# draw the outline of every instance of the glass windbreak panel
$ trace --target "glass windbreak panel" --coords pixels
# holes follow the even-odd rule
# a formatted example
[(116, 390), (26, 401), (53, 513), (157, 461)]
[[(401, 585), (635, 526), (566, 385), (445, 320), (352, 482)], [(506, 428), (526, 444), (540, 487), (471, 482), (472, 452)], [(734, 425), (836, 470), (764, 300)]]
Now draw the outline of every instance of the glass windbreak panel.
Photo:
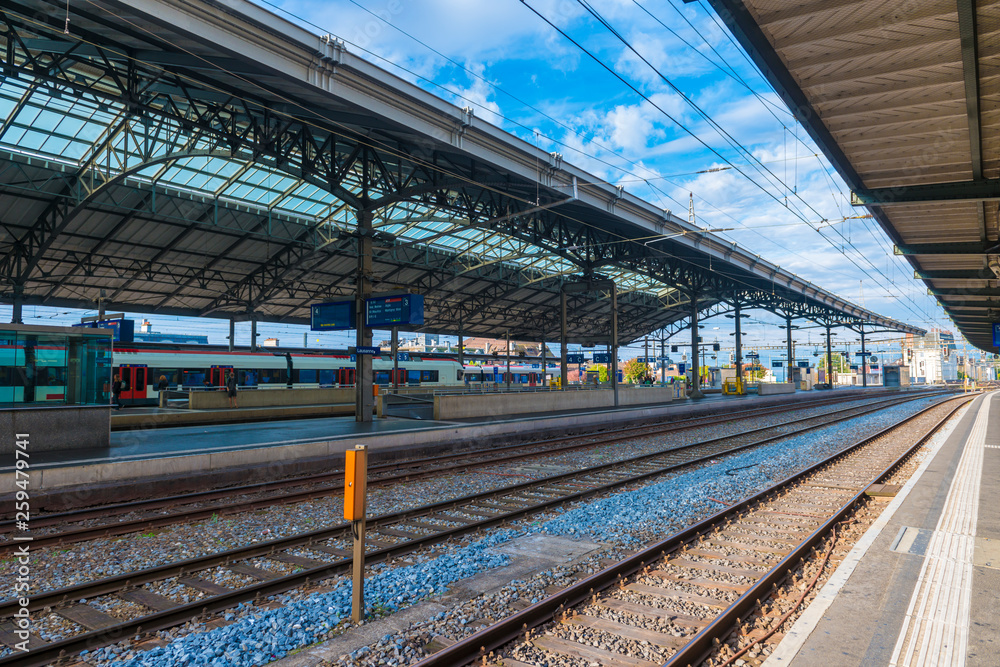
[(0, 408), (9, 408), (13, 406), (15, 391), (17, 371), (15, 360), (16, 356), (16, 334), (8, 331), (0, 331)]
[(67, 395), (68, 337), (64, 335), (30, 334), (18, 334), (15, 339), (14, 352), (14, 382), (12, 398), (14, 404), (65, 404)]
[(66, 404), (85, 405), (108, 404), (110, 399), (110, 379), (111, 365), (110, 342), (107, 338), (84, 337), (80, 338), (70, 338), (68, 346), (68, 365), (66, 375)]

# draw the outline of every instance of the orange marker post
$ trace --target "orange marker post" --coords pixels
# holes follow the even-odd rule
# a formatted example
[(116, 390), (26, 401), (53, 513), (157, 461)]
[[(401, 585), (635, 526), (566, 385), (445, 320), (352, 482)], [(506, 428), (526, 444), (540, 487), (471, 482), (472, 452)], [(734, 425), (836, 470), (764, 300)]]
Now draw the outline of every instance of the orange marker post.
[(344, 518), (352, 523), (353, 547), (352, 578), (353, 584), (352, 607), (352, 622), (359, 623), (365, 616), (364, 591), (365, 529), (367, 464), (367, 446), (357, 444), (355, 450), (346, 451), (345, 472)]

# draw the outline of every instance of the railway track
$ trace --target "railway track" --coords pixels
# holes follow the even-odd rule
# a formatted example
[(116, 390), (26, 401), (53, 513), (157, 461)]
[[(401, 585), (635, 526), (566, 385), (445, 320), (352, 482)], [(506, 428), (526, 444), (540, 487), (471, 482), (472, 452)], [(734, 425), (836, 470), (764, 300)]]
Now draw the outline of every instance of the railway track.
[[(300, 587), (309, 587), (347, 571), (351, 566), (349, 524), (335, 526), (42, 593), (32, 596), (29, 607), (34, 614), (53, 614), (84, 627), (88, 631), (52, 643), (40, 643), (28, 653), (0, 660), (0, 664), (42, 665), (64, 656), (106, 645), (140, 633), (151, 633), (234, 607), (241, 602), (258, 599)], [(880, 403), (825, 414), (677, 447), (437, 503), (369, 519), (368, 561), (373, 562), (389, 559), (463, 535), (547, 511), (567, 503), (592, 497), (655, 479), (660, 475), (884, 409), (887, 405)], [(145, 608), (149, 612), (124, 621), (85, 603), (101, 596), (112, 596)], [(195, 601), (183, 604), (149, 589), (151, 584), (170, 580), (198, 595)], [(251, 582), (237, 589), (228, 588), (213, 581), (210, 572), (221, 567)], [(0, 602), (0, 641), (7, 643), (10, 621), (19, 604), (11, 599)], [(908, 397), (890, 403), (897, 404), (917, 399)]]
[[(836, 525), (860, 505), (868, 488), (889, 476), (971, 398), (959, 397), (935, 405), (869, 437), (763, 491), (626, 558), (420, 661), (418, 667), (453, 667), (470, 663), (519, 667), (576, 660), (593, 664), (639, 667), (697, 665), (769, 596), (772, 589), (832, 532)], [(900, 430), (915, 432), (904, 443), (894, 442)]]
[[(133, 519), (110, 521), (34, 536), (35, 548), (50, 545), (63, 545), (93, 539), (116, 536), (272, 506), (342, 495), (342, 470), (292, 479), (168, 497), (34, 516), (31, 523), (33, 531), (54, 526), (65, 526), (139, 512), (144, 514)], [(669, 434), (722, 423), (839, 403), (848, 399), (826, 400), (796, 406), (734, 412), (724, 416), (701, 417), (654, 426), (642, 425), (615, 430), (613, 437), (606, 433), (566, 436), (498, 448), (487, 452), (452, 454), (373, 466), (370, 470), (369, 487), (378, 487), (434, 475), (465, 472), (475, 466), (516, 461), (610, 444), (633, 438)], [(0, 534), (14, 532), (14, 520), (0, 521)], [(297, 486), (308, 488), (260, 497), (256, 495)], [(16, 547), (12, 542), (0, 543), (0, 557)], [(888, 398), (868, 406), (891, 404), (900, 399), (897, 393)], [(853, 406), (842, 411), (859, 409), (863, 406)], [(927, 396), (922, 392), (907, 397)]]

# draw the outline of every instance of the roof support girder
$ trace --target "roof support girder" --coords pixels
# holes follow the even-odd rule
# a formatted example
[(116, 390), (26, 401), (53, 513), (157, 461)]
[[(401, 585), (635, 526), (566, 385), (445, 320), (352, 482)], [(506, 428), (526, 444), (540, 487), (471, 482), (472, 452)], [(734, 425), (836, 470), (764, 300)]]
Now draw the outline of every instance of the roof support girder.
[(886, 206), (944, 201), (985, 201), (1000, 200), (1000, 179), (983, 179), (935, 184), (866, 189), (856, 189), (852, 191), (851, 202), (853, 206)]
[(894, 255), (973, 255), (994, 254), (1000, 252), (1000, 243), (993, 241), (985, 242), (932, 243), (898, 245), (894, 245)]

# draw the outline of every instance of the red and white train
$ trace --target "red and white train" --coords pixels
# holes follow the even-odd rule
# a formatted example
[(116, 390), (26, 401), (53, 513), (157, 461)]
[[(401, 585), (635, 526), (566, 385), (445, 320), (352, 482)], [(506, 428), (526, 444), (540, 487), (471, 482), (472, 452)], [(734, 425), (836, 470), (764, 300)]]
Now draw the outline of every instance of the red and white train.
[[(159, 398), (157, 388), (162, 376), (171, 390), (224, 386), (230, 369), (236, 373), (238, 386), (242, 389), (308, 388), (334, 386), (353, 386), (355, 382), (355, 360), (348, 352), (269, 348), (255, 352), (246, 350), (228, 351), (227, 347), (137, 342), (133, 343), (114, 343), (112, 371), (120, 375), (125, 387), (121, 395), (124, 402), (132, 405), (157, 403)], [(432, 388), (463, 385), (463, 368), (453, 357), (430, 353), (411, 353), (398, 362), (398, 381), (401, 386), (425, 386)], [(373, 357), (374, 384), (385, 386), (392, 384), (393, 363), (391, 353)]]

